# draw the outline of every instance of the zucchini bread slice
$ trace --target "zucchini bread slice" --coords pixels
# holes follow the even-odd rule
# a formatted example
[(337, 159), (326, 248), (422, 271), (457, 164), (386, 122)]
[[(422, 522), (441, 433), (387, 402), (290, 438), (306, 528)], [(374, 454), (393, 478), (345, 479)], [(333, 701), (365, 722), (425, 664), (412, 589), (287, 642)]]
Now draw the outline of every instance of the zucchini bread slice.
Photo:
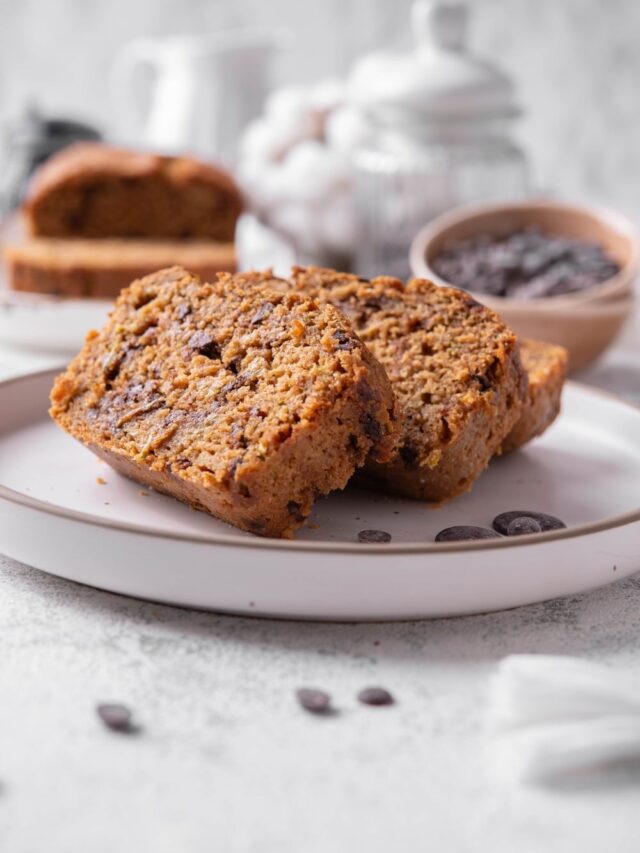
[(495, 313), (461, 290), (437, 286), (426, 280), (411, 280), (406, 286), (396, 278), (380, 277), (369, 281), (346, 274), (314, 268), (294, 268), (290, 287), (339, 308), (350, 320), (355, 331), (385, 368), (402, 412), (402, 436), (392, 461), (384, 463), (370, 458), (364, 473), (385, 490), (415, 499), (440, 502), (466, 491), (501, 447), (519, 417), (526, 391), (527, 376), (521, 365), (516, 337)]
[(397, 430), (393, 395), (385, 372), (337, 310), (303, 295), (276, 291), (269, 287), (270, 274), (221, 275), (209, 285), (177, 266), (136, 281), (122, 292), (104, 329), (88, 333), (83, 349), (53, 385), (50, 414), (61, 427), (126, 476), (208, 512), (240, 528), (263, 536), (288, 537), (307, 517), (317, 496), (343, 487), (369, 454), (381, 462), (391, 457)]
[(528, 388), (526, 400), (520, 417), (503, 443), (502, 452), (509, 452), (519, 448), (541, 434), (554, 422), (560, 411), (561, 395), (567, 371), (568, 355), (566, 349), (558, 345), (523, 338), (520, 344), (521, 359), (528, 376)]

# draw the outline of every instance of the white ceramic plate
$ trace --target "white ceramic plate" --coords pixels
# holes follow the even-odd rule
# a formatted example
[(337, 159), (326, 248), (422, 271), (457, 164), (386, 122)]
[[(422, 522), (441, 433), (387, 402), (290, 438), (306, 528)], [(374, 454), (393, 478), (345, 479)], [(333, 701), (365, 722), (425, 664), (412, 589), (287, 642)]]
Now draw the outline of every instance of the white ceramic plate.
[[(494, 461), (471, 492), (440, 509), (352, 489), (319, 501), (311, 520), (294, 541), (264, 540), (242, 532), (161, 495), (147, 492), (110, 470), (47, 419), (47, 398), (55, 370), (0, 383), (0, 551), (50, 573), (123, 594), (192, 607), (240, 613), (323, 619), (401, 619), (461, 614), (505, 608), (578, 592), (615, 580), (640, 568), (640, 411), (616, 399), (577, 384), (567, 385), (562, 417), (545, 436), (525, 450)], [(496, 513), (512, 509), (534, 509), (560, 516), (569, 529), (537, 536), (463, 543), (435, 544), (432, 539), (439, 529), (458, 523), (489, 525)], [(374, 528), (389, 531), (394, 539), (388, 545), (361, 545), (356, 542), (358, 530)]]

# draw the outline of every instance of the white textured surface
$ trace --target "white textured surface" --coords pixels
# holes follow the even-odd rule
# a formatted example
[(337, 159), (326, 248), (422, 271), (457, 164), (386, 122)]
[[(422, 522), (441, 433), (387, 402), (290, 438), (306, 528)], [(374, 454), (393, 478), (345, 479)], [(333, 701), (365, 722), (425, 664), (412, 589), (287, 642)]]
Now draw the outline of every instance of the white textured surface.
[[(640, 677), (640, 580), (635, 578), (590, 595), (488, 616), (395, 625), (321, 625), (228, 618), (146, 604), (62, 582), (0, 558), (0, 778), (0, 838), (7, 853), (119, 853), (125, 851), (198, 853), (210, 850), (272, 852), (436, 850), (454, 853), (604, 851), (631, 853), (638, 849), (638, 777), (631, 776), (606, 784), (567, 789), (501, 788), (491, 782), (481, 726), (488, 678), (497, 660), (510, 652), (568, 653), (608, 662)], [(92, 706), (103, 699), (130, 702), (145, 732), (129, 739), (101, 729)], [(341, 713), (323, 720), (298, 710), (292, 691), (303, 683), (330, 689)], [(398, 698), (395, 708), (358, 707), (353, 694), (371, 682), (386, 685)]]

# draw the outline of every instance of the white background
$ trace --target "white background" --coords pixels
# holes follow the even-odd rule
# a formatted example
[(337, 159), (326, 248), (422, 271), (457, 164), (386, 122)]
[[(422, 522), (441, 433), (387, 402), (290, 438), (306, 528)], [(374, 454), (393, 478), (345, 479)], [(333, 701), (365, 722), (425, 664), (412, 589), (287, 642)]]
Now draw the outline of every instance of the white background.
[[(607, 202), (631, 214), (640, 215), (640, 48), (640, 4), (635, 0), (476, 0), (471, 36), (476, 49), (500, 63), (516, 80), (527, 115), (520, 127), (520, 136), (532, 157), (538, 186), (563, 196)], [(31, 97), (45, 108), (85, 116), (109, 128), (107, 75), (115, 52), (130, 39), (139, 35), (206, 32), (227, 25), (288, 25), (295, 33), (294, 45), (276, 69), (278, 81), (311, 81), (327, 75), (344, 73), (356, 53), (385, 45), (409, 46), (409, 0), (140, 0), (0, 0), (0, 119), (17, 113)]]

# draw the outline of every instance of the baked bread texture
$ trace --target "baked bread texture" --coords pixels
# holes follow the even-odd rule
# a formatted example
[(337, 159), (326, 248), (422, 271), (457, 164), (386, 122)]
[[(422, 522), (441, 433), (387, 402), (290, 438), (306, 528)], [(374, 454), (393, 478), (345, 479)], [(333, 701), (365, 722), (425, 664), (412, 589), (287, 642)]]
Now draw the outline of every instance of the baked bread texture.
[(61, 427), (126, 476), (208, 512), (240, 528), (264, 536), (289, 537), (308, 515), (317, 496), (343, 487), (369, 454), (381, 462), (390, 458), (395, 446), (397, 428), (393, 395), (385, 372), (339, 312), (304, 295), (272, 290), (270, 274), (220, 275), (210, 285), (175, 266), (134, 282), (122, 292), (103, 331), (89, 332), (83, 349), (53, 385), (50, 414)]
[(241, 196), (232, 178), (225, 171), (187, 157), (168, 157), (123, 149), (101, 143), (80, 143), (68, 147), (52, 157), (36, 174), (30, 187), (23, 209), (27, 232), (33, 236), (101, 238), (207, 239), (225, 242), (233, 241), (236, 223), (242, 208)]
[(520, 361), (516, 337), (493, 311), (478, 303), (465, 291), (437, 286), (426, 280), (411, 280), (406, 286), (397, 279), (386, 277), (369, 280), (317, 268), (295, 268), (289, 286), (316, 299), (332, 304), (348, 317), (355, 331), (386, 370), (402, 414), (402, 436), (394, 459), (385, 463), (369, 459), (365, 469), (367, 477), (384, 490), (415, 499), (441, 503), (467, 490), (503, 444), (520, 415), (528, 381)]
[(204, 280), (213, 280), (219, 271), (233, 272), (236, 267), (235, 249), (233, 243), (217, 243), (210, 241), (157, 241), (149, 240), (33, 238), (7, 247), (4, 251), (9, 284), (13, 290), (63, 297), (113, 299), (135, 279), (169, 266), (178, 265), (186, 268)]
[(554, 422), (560, 411), (562, 389), (566, 377), (568, 361), (568, 353), (563, 347), (556, 345), (524, 338), (520, 344), (521, 359), (528, 376), (528, 391), (521, 415), (503, 443), (503, 452), (509, 452), (519, 448), (541, 434)]

